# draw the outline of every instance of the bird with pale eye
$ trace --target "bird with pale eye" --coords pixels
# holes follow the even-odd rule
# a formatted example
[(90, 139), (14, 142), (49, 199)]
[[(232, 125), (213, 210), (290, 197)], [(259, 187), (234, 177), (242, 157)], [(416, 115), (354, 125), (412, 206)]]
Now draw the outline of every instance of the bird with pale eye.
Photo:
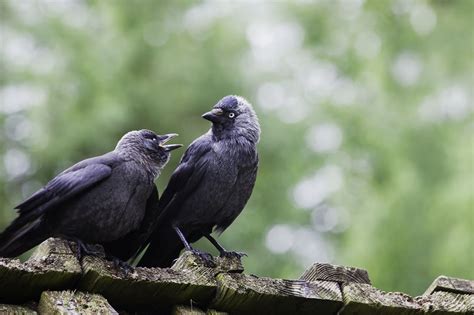
[(205, 259), (209, 258), (207, 254), (193, 248), (190, 244), (205, 237), (217, 248), (221, 256), (241, 256), (241, 253), (225, 250), (211, 235), (213, 230), (222, 233), (235, 219), (241, 212), (249, 199), (255, 183), (258, 166), (257, 144), (260, 136), (260, 129), (257, 117), (251, 105), (242, 96), (225, 96), (210, 111), (201, 116), (212, 123), (211, 129), (196, 140), (189, 146), (172, 176), (158, 204), (160, 215), (152, 234), (144, 246), (150, 245), (137, 266), (154, 267), (169, 267), (184, 249), (192, 251)]

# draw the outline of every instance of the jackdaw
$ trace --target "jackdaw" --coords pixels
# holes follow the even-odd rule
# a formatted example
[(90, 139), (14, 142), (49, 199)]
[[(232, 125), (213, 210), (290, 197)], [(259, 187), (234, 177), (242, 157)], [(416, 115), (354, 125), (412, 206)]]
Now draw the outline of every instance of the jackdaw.
[(252, 107), (244, 98), (237, 96), (226, 96), (218, 102), (210, 112), (205, 113), (202, 117), (212, 122), (212, 128), (205, 134), (195, 140), (187, 149), (179, 165), (173, 174), (158, 204), (160, 216), (148, 241), (150, 245), (137, 266), (154, 267), (167, 267), (171, 265), (183, 248), (197, 252), (189, 244), (198, 240), (204, 236), (217, 248), (222, 256), (240, 254), (227, 251), (210, 235), (214, 228), (220, 234), (231, 224), (244, 208), (252, 192), (256, 179), (258, 164), (257, 144), (260, 136), (260, 128), (257, 117)]
[[(79, 255), (83, 252), (90, 253), (87, 244), (106, 244), (106, 254), (113, 256), (117, 256), (125, 260), (131, 257), (148, 235), (143, 240), (133, 233), (149, 223), (144, 221), (156, 210), (152, 207), (158, 199), (154, 180), (169, 160), (171, 151), (182, 146), (175, 144), (165, 144), (177, 134), (157, 135), (149, 130), (130, 131), (123, 136), (113, 151), (100, 156), (84, 160), (63, 171), (25, 201), (15, 207), (20, 214), (0, 235), (0, 257), (15, 257), (30, 249), (50, 237), (59, 237), (78, 242)], [(121, 239), (125, 241), (123, 248), (115, 246), (113, 242)]]

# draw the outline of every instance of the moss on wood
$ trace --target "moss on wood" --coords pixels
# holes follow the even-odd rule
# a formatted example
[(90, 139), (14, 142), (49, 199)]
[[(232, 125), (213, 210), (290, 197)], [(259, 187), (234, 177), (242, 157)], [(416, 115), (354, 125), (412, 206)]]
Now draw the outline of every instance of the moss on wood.
[(190, 306), (178, 305), (173, 308), (173, 309), (171, 313), (173, 315), (228, 315), (228, 313), (222, 312), (217, 311), (212, 309), (209, 309), (206, 311), (194, 306)]
[(14, 315), (18, 314), (27, 315), (34, 315), (38, 314), (35, 310), (31, 308), (26, 306), (16, 305), (4, 304), (0, 304), (0, 314), (3, 315)]
[(442, 291), (438, 291), (429, 295), (425, 295), (414, 298), (421, 306), (424, 311), (429, 314), (447, 314), (445, 315), (462, 314), (470, 315), (474, 314), (474, 294), (464, 294)]
[(196, 270), (191, 271), (179, 271), (168, 268), (164, 269), (158, 268), (135, 268), (133, 272), (126, 274), (122, 271), (117, 269), (112, 263), (95, 257), (85, 257), (83, 260), (84, 275), (79, 284), (80, 289), (86, 291), (100, 294), (107, 298), (113, 305), (117, 305), (126, 309), (155, 307), (159, 308), (167, 305), (182, 304), (186, 304), (191, 300), (200, 305), (204, 305), (213, 298), (216, 287), (215, 280), (208, 271), (200, 273)]
[(46, 291), (42, 293), (38, 307), (38, 311), (42, 314), (104, 314), (102, 315), (111, 314), (119, 314), (112, 307), (105, 298), (100, 295), (68, 290), (69, 291)]
[(0, 291), (0, 301), (19, 302), (24, 302), (29, 300), (38, 298), (42, 291), (50, 289), (57, 290), (69, 288), (73, 287), (81, 275), (81, 267), (74, 254), (65, 244), (65, 242), (57, 239), (49, 239), (41, 244), (33, 255), (31, 259), (24, 263), (16, 259), (0, 258)]
[(256, 313), (279, 314), (283, 313), (292, 314), (314, 314), (318, 312), (322, 314), (332, 314), (342, 307), (342, 297), (337, 283), (325, 281), (308, 282), (299, 280), (288, 280), (264, 278), (242, 274), (221, 274), (217, 276), (218, 284), (218, 288), (216, 296), (210, 307), (234, 313)]
[[(75, 245), (58, 239), (50, 239), (41, 244), (29, 260), (23, 263), (15, 259), (0, 258), (0, 304), (0, 314), (36, 314), (36, 304), (20, 306), (8, 304), (37, 300), (43, 291), (38, 308), (40, 313), (99, 313), (116, 314), (108, 302), (116, 308), (134, 314), (138, 311), (153, 313), (157, 311), (175, 314), (225, 314), (229, 313), (272, 314), (436, 314), (444, 315), (461, 314), (474, 315), (474, 281), (440, 276), (422, 296), (414, 298), (402, 293), (381, 291), (371, 286), (367, 272), (361, 269), (323, 264), (315, 264), (303, 274), (300, 280), (288, 280), (264, 278), (242, 274), (243, 268), (239, 257), (216, 257), (206, 261), (190, 252), (184, 252), (171, 268), (136, 268), (128, 273), (101, 257), (85, 256), (80, 264), (74, 252)], [(61, 291), (66, 289), (83, 291)]]
[(423, 313), (422, 308), (412, 297), (406, 294), (397, 292), (385, 292), (377, 289), (367, 284), (353, 283), (343, 285), (343, 297), (345, 305), (341, 314), (391, 314), (395, 315), (418, 314)]
[(206, 315), (227, 315), (230, 313), (218, 311), (213, 309), (209, 309), (206, 311)]
[(174, 307), (171, 313), (173, 315), (206, 315), (206, 312), (201, 309), (196, 307), (179, 305)]
[(442, 291), (459, 293), (466, 294), (474, 294), (474, 281), (444, 276), (439, 276), (428, 288), (423, 295), (429, 295), (437, 291)]
[(175, 270), (184, 270), (191, 271), (198, 270), (198, 272), (202, 272), (202, 270), (206, 270), (210, 272), (215, 275), (219, 273), (242, 273), (244, 269), (240, 258), (236, 257), (212, 257), (212, 261), (208, 262), (204, 261), (201, 257), (196, 255), (189, 251), (184, 251), (171, 268)]

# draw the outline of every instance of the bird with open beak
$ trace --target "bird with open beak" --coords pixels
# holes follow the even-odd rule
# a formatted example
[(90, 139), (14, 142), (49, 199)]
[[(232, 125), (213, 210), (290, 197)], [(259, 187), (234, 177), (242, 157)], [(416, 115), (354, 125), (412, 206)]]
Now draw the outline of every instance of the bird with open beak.
[[(55, 177), (42, 188), (16, 207), (20, 215), (0, 234), (0, 257), (13, 257), (23, 253), (50, 237), (58, 237), (76, 241), (79, 246), (79, 253), (90, 253), (87, 244), (105, 244), (129, 237), (142, 226), (149, 212), (153, 212), (150, 199), (156, 198), (157, 193), (154, 181), (169, 160), (171, 151), (182, 146), (177, 144), (166, 144), (177, 134), (158, 135), (149, 130), (130, 131), (122, 137), (114, 150), (103, 155), (84, 160), (67, 169)], [(129, 259), (121, 252), (112, 247), (108, 254), (119, 256), (123, 259)], [(135, 249), (128, 249), (127, 255), (132, 255), (142, 244), (138, 244)]]

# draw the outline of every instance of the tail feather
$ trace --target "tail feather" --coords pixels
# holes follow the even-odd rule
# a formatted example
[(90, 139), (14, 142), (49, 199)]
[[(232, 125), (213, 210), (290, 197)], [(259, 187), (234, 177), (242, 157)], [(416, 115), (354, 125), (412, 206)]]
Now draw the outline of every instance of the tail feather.
[(163, 268), (170, 267), (179, 256), (180, 252), (184, 247), (181, 241), (172, 227), (157, 227), (150, 243), (145, 253), (142, 257), (137, 266), (142, 267), (158, 267)]
[(0, 257), (15, 257), (25, 252), (39, 244), (47, 238), (47, 233), (45, 233), (40, 217), (36, 220), (22, 224), (18, 224), (18, 221), (16, 220), (0, 234)]

